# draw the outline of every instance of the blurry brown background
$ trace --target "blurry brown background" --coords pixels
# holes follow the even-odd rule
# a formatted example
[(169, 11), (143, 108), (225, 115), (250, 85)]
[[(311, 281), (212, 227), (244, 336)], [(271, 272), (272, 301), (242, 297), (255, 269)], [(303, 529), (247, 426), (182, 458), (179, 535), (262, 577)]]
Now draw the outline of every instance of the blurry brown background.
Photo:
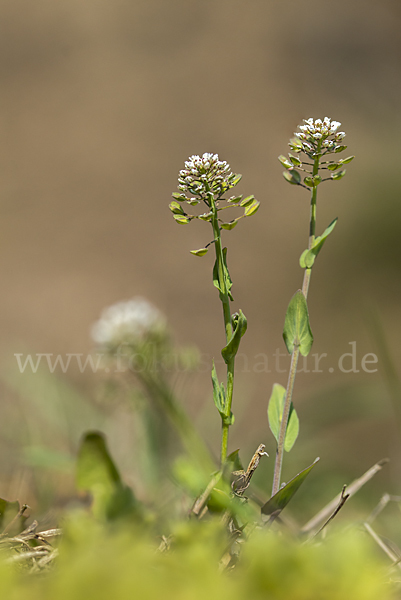
[[(319, 454), (341, 485), (384, 456), (392, 456), (386, 490), (400, 494), (400, 425), (396, 420), (379, 361), (378, 374), (327, 372), (355, 340), (358, 358), (377, 350), (369, 331), (369, 309), (379, 310), (394, 361), (400, 352), (400, 240), (401, 4), (390, 0), (319, 1), (229, 0), (59, 0), (2, 0), (0, 11), (1, 142), (0, 323), (4, 378), (1, 446), (5, 457), (0, 495), (29, 493), (29, 484), (21, 487), (24, 442), (57, 447), (56, 421), (66, 419), (63, 407), (52, 420), (55, 398), (42, 396), (41, 415), (30, 400), (30, 387), (10, 376), (16, 352), (85, 353), (91, 352), (90, 327), (105, 306), (140, 294), (165, 312), (179, 344), (194, 344), (211, 357), (218, 357), (224, 341), (221, 308), (211, 281), (212, 255), (199, 259), (188, 252), (211, 240), (207, 223), (176, 226), (168, 209), (178, 172), (189, 155), (216, 152), (243, 176), (239, 192), (254, 194), (262, 202), (258, 214), (225, 234), (236, 309), (242, 308), (248, 319), (248, 330), (240, 350), (249, 358), (250, 370), (238, 372), (234, 411), (237, 416), (230, 448), (243, 447), (246, 458), (263, 439), (273, 451), (265, 413), (273, 382), (286, 383), (286, 374), (253, 372), (255, 354), (285, 352), (281, 336), (286, 305), (303, 280), (297, 259), (307, 243), (309, 213), (307, 193), (285, 183), (276, 155), (287, 152), (287, 142), (303, 118), (328, 116), (343, 123), (349, 153), (358, 157), (348, 166), (346, 179), (319, 188), (318, 233), (338, 215), (338, 225), (317, 261), (312, 280), (309, 305), (315, 342), (312, 352), (328, 353), (325, 373), (299, 374), (295, 396), (301, 421), (299, 449), (287, 464), (302, 468)], [(178, 390), (211, 446), (218, 449), (219, 425), (211, 399), (209, 373), (197, 373)], [(57, 373), (93, 402), (98, 376), (75, 373)], [(111, 436), (111, 444), (127, 465), (132, 458), (118, 446), (124, 418), (111, 412), (103, 424)], [(89, 415), (78, 419), (70, 451), (83, 429), (97, 425)]]

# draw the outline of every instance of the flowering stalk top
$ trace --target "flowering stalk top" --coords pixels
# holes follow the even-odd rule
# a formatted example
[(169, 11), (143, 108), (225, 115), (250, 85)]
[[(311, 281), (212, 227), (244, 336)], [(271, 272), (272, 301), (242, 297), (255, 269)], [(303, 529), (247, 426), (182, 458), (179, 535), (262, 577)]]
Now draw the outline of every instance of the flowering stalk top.
[[(279, 156), (279, 161), (288, 170), (282, 174), (289, 183), (308, 188), (314, 188), (323, 181), (340, 179), (344, 176), (346, 171), (341, 169), (343, 165), (353, 161), (354, 155), (344, 159), (324, 161), (320, 160), (327, 155), (339, 153), (348, 147), (342, 143), (346, 133), (338, 130), (342, 123), (326, 117), (322, 120), (310, 118), (305, 120), (298, 127), (299, 131), (294, 134), (295, 137), (290, 140), (289, 145), (292, 151), (298, 155), (302, 153), (313, 163), (303, 162), (299, 157), (289, 153), (288, 158), (283, 155)], [(319, 170), (328, 170), (333, 172), (330, 176), (324, 179), (319, 175)], [(303, 182), (301, 177), (300, 170), (306, 173)]]
[[(221, 161), (217, 154), (205, 153), (201, 156), (197, 155), (191, 156), (185, 163), (185, 167), (179, 171), (178, 184), (179, 191), (172, 194), (174, 201), (170, 203), (169, 207), (173, 214), (175, 220), (180, 224), (187, 224), (194, 219), (212, 222), (214, 214), (219, 228), (229, 230), (233, 229), (241, 218), (254, 214), (259, 207), (259, 203), (253, 195), (245, 198), (241, 195), (224, 198), (224, 194), (238, 184), (242, 176), (232, 172), (229, 164), (225, 161)], [(238, 217), (227, 222), (218, 217), (219, 212), (232, 206), (243, 207), (244, 213)], [(188, 214), (181, 205), (184, 202), (191, 206), (195, 206), (202, 201), (207, 208), (207, 212), (199, 215)], [(208, 244), (203, 248), (191, 251), (194, 255), (201, 256), (207, 253)], [(223, 201), (227, 204), (222, 206)]]
[(218, 197), (222, 196), (227, 190), (236, 185), (235, 178), (236, 176), (231, 172), (229, 164), (225, 161), (220, 161), (217, 154), (204, 153), (202, 157), (195, 155), (191, 156), (185, 163), (185, 168), (179, 171), (178, 187), (184, 194), (188, 193), (209, 203), (211, 194)]

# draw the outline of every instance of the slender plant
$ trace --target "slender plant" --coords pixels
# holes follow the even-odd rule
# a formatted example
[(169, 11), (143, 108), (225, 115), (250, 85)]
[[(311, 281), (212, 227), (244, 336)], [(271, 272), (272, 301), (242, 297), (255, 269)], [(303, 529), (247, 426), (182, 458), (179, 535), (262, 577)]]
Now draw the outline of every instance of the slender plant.
[(310, 219), (308, 248), (301, 254), (300, 265), (304, 272), (302, 289), (297, 291), (291, 300), (286, 313), (283, 336), (288, 351), (291, 356), (291, 361), (287, 385), (286, 389), (278, 383), (274, 385), (268, 408), (269, 424), (277, 442), (272, 494), (279, 492), (284, 450), (289, 451), (297, 438), (299, 427), (299, 421), (292, 403), (292, 398), (299, 354), (307, 357), (313, 342), (313, 336), (310, 328), (307, 301), (312, 270), (315, 260), (326, 240), (336, 225), (337, 218), (333, 220), (321, 236), (316, 237), (317, 188), (322, 182), (342, 179), (346, 171), (342, 167), (353, 160), (353, 156), (337, 160), (327, 160), (328, 155), (340, 153), (348, 147), (342, 144), (346, 133), (337, 131), (342, 124), (326, 117), (322, 120), (309, 118), (303, 122), (294, 138), (290, 140), (289, 145), (293, 154), (289, 153), (288, 158), (282, 155), (278, 159), (287, 170), (282, 174), (290, 184), (300, 186), (310, 192)]
[[(235, 361), (241, 339), (247, 329), (247, 321), (242, 311), (231, 314), (232, 283), (227, 264), (227, 249), (222, 244), (222, 230), (232, 230), (241, 219), (255, 214), (260, 204), (252, 195), (245, 198), (241, 195), (225, 197), (227, 193), (239, 183), (241, 175), (232, 173), (229, 164), (225, 161), (220, 161), (218, 155), (206, 153), (202, 157), (195, 155), (185, 162), (185, 168), (179, 172), (178, 186), (179, 192), (172, 194), (174, 199), (169, 206), (177, 223), (186, 225), (195, 219), (210, 222), (214, 239), (203, 248), (191, 251), (195, 256), (202, 257), (207, 253), (210, 246), (214, 245), (216, 255), (213, 271), (213, 282), (218, 291), (222, 305), (226, 343), (221, 353), (226, 365), (226, 385), (219, 382), (214, 362), (212, 369), (212, 377), (214, 401), (222, 419), (221, 462), (222, 466), (227, 458), (228, 439), (229, 427), (235, 422), (232, 410)], [(234, 207), (243, 208), (242, 214), (234, 219), (228, 221), (221, 218), (222, 211)], [(198, 215), (188, 214), (183, 207), (183, 202), (192, 207), (201, 203), (206, 208), (206, 212)]]

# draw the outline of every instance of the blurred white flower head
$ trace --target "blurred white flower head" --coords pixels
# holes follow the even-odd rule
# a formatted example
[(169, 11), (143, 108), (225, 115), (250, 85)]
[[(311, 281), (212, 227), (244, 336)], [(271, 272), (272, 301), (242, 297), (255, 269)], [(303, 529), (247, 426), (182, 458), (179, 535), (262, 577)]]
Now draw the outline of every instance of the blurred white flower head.
[(160, 311), (146, 299), (140, 297), (136, 297), (130, 300), (119, 302), (104, 309), (99, 320), (94, 323), (91, 330), (91, 337), (98, 345), (105, 346), (117, 346), (123, 343), (137, 344), (146, 340), (146, 338), (153, 334), (160, 333), (166, 330), (166, 322), (164, 317)]

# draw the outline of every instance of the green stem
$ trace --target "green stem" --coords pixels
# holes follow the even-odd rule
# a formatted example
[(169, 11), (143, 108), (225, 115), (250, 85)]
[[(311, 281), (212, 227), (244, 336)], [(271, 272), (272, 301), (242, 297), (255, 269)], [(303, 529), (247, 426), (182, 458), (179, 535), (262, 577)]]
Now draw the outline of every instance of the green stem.
[[(299, 347), (295, 345), (291, 358), (291, 362), (289, 375), (287, 385), (283, 412), (276, 452), (275, 467), (274, 472), (272, 494), (273, 495), (279, 491), (284, 451), (285, 436), (288, 423), (296, 374), (299, 355)], [(310, 216), (309, 238), (308, 249), (312, 247), (315, 240), (316, 218), (317, 194), (317, 187), (313, 187), (311, 191)], [(311, 268), (306, 268), (304, 274), (302, 289), (305, 299), (307, 299), (311, 275)], [(312, 176), (318, 175), (320, 155), (318, 153), (314, 161)], [(320, 152), (320, 144), (317, 151)]]
[[(222, 246), (221, 241), (221, 232), (218, 221), (218, 214), (216, 205), (214, 199), (211, 199), (212, 224), (214, 235), (215, 248), (220, 290), (220, 298), (222, 303), (226, 338), (227, 344), (231, 339), (233, 332), (230, 304), (229, 292), (227, 288), (224, 272), (224, 263)], [(231, 359), (227, 364), (226, 396), (225, 415), (226, 419), (230, 418), (233, 395), (234, 371), (234, 366), (235, 360)], [(222, 418), (221, 464), (223, 465), (227, 458), (228, 440), (229, 424)]]
[(192, 422), (175, 397), (168, 384), (160, 377), (154, 374), (147, 373), (138, 375), (143, 385), (153, 400), (168, 418), (180, 437), (183, 444), (187, 451), (197, 460), (199, 464), (207, 474), (214, 470), (215, 465), (207, 448), (201, 437), (196, 430)]
[(299, 347), (295, 345), (291, 358), (291, 362), (288, 380), (282, 420), (279, 435), (279, 439), (277, 444), (275, 465), (273, 483), (272, 495), (276, 494), (279, 491), (283, 457), (286, 429), (290, 411), (292, 394), (294, 385), (299, 354)]

